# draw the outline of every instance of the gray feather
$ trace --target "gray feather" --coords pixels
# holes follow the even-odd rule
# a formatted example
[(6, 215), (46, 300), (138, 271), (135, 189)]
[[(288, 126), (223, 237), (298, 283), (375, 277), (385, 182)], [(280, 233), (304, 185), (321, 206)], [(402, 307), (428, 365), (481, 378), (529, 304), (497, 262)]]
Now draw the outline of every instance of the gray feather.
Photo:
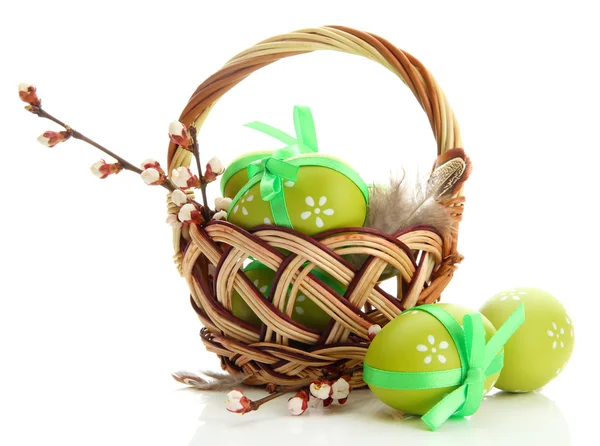
[(415, 186), (409, 185), (405, 180), (391, 177), (389, 187), (374, 185), (370, 192), (370, 201), (366, 227), (373, 228), (389, 234), (393, 234), (398, 231), (412, 226), (423, 225), (431, 226), (443, 234), (452, 230), (453, 221), (447, 209), (435, 199), (435, 195), (426, 193), (424, 188), (419, 185)]
[[(440, 194), (431, 188), (431, 182), (428, 182), (426, 187), (421, 186), (417, 180), (416, 184), (409, 184), (405, 179), (405, 175), (401, 178), (390, 177), (389, 186), (379, 185), (373, 185), (370, 189), (369, 211), (365, 226), (391, 235), (403, 229), (421, 225), (431, 226), (442, 234), (455, 230), (453, 219), (445, 206), (439, 203), (436, 198)], [(356, 268), (360, 268), (367, 259), (366, 255), (357, 254), (346, 257)], [(397, 271), (389, 265), (381, 274), (380, 281), (388, 279), (397, 275)]]

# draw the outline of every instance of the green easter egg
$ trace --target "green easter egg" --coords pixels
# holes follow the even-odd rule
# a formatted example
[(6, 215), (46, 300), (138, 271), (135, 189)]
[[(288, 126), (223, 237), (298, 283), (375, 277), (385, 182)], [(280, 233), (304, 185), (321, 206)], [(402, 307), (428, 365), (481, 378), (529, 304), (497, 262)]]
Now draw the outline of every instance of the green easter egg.
[[(332, 318), (315, 303), (301, 292), (300, 290), (297, 295), (291, 317), (295, 321), (309, 328), (321, 331), (325, 329)], [(275, 277), (275, 272), (257, 261), (254, 261), (244, 269), (247, 276), (265, 297), (268, 297)], [(263, 323), (242, 298), (238, 292), (234, 291), (232, 298), (232, 314), (255, 327), (260, 328)], [(337, 281), (319, 269), (315, 268), (310, 272), (338, 293), (342, 295), (345, 291), (345, 287)]]
[[(396, 372), (431, 372), (461, 368), (461, 362), (457, 348), (450, 334), (441, 322), (427, 312), (415, 310), (407, 310), (390, 322), (376, 335), (368, 349), (364, 360), (365, 364), (380, 370)], [(458, 386), (421, 390), (398, 390), (382, 388), (369, 384), (369, 388), (382, 402), (404, 413), (422, 415), (426, 413)], [(477, 312), (468, 308), (454, 304), (443, 303), (436, 306), (448, 311), (462, 326), (464, 316)], [(495, 334), (496, 330), (490, 321), (482, 317), (487, 341)], [(499, 372), (488, 377), (484, 383), (485, 393), (489, 392), (498, 378)]]
[(525, 309), (525, 321), (504, 346), (504, 366), (496, 385), (499, 389), (511, 392), (527, 392), (541, 388), (561, 373), (571, 356), (574, 343), (574, 335), (573, 324), (564, 307), (553, 295), (536, 288), (513, 288), (499, 293), (492, 297), (480, 310), (496, 327), (501, 326), (515, 309), (523, 302)]
[[(267, 202), (262, 199), (260, 178), (253, 179), (235, 198), (229, 209), (228, 221), (246, 229), (265, 224), (278, 224), (273, 214), (273, 206), (282, 206), (288, 216), (292, 228), (310, 236), (335, 228), (348, 227), (359, 227), (363, 225), (367, 214), (368, 191), (366, 186), (354, 171), (340, 161), (324, 156), (313, 155), (307, 156), (298, 156), (286, 161), (299, 166), (296, 182), (283, 181), (283, 205), (279, 202)], [(311, 163), (328, 163), (334, 163), (336, 169), (319, 165), (311, 165)]]
[[(248, 265), (245, 269), (245, 274), (253, 283), (265, 297), (268, 297), (273, 280), (275, 276), (275, 272), (256, 261)], [(232, 296), (232, 314), (236, 317), (258, 328), (260, 328), (262, 324), (261, 320), (244, 300), (238, 292), (234, 290)]]
[[(329, 324), (331, 317), (315, 303), (299, 290), (294, 306), (292, 319), (308, 327), (322, 332)], [(344, 295), (345, 287), (336, 280), (319, 269), (315, 268), (310, 272), (316, 277), (329, 286), (340, 295)]]
[(248, 165), (254, 161), (264, 158), (271, 155), (274, 151), (258, 151), (245, 154), (233, 160), (223, 173), (221, 179), (221, 193), (223, 197), (234, 198), (248, 181)]

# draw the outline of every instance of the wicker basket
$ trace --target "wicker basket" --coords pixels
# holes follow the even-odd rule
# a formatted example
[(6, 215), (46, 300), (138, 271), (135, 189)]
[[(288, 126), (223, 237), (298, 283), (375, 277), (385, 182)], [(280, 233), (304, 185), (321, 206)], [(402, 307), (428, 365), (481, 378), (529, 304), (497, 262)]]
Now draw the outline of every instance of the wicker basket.
[[(245, 384), (300, 385), (321, 377), (325, 367), (333, 365), (359, 370), (369, 344), (368, 329), (375, 324), (384, 325), (407, 308), (438, 300), (462, 257), (457, 251), (457, 234), (440, 234), (430, 227), (413, 227), (393, 235), (365, 228), (348, 228), (329, 231), (312, 238), (293, 230), (276, 226), (261, 226), (248, 231), (224, 221), (213, 221), (200, 226), (193, 225), (174, 230), (175, 260), (191, 291), (191, 303), (202, 324), (201, 338), (207, 349), (220, 357), (223, 369), (232, 374), (250, 375)], [(317, 50), (334, 50), (364, 56), (379, 63), (393, 72), (411, 89), (429, 119), (440, 154), (462, 144), (456, 119), (442, 91), (432, 76), (418, 60), (377, 36), (345, 27), (330, 26), (302, 30), (268, 39), (237, 55), (198, 87), (181, 114), (180, 121), (186, 125), (194, 123), (199, 129), (214, 104), (229, 90), (256, 70), (280, 59)], [(319, 332), (303, 326), (290, 318), (294, 298), (299, 290), (328, 313), (333, 319), (325, 331)], [(250, 256), (277, 273), (267, 300), (240, 269)], [(234, 289), (238, 292), (263, 322), (261, 330), (233, 316), (231, 312), (231, 297)], [(168, 153), (168, 173), (180, 166), (190, 167), (192, 154), (171, 143)], [(389, 264), (398, 270), (396, 296), (386, 293), (377, 284), (382, 272)], [(348, 288), (341, 296), (310, 272), (316, 266)], [(457, 222), (461, 219), (464, 200), (461, 187), (445, 204)], [(359, 271), (342, 257), (347, 254), (363, 254), (369, 257)], [(355, 387), (364, 386), (360, 370), (351, 378)], [(169, 212), (175, 214), (179, 209), (168, 200)], [(284, 305), (290, 287), (292, 304)]]

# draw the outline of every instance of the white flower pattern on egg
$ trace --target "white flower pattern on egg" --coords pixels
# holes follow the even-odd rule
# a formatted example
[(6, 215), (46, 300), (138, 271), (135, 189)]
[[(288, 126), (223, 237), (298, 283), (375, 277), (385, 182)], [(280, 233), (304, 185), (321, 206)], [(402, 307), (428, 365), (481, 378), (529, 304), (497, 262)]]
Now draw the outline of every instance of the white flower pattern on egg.
[(248, 195), (250, 191), (251, 190), (247, 190), (243, 195), (241, 199), (236, 205), (233, 210), (233, 213), (236, 214), (240, 208), (241, 206), (241, 211), (243, 215), (247, 216), (249, 213), (247, 209), (244, 205), (246, 202), (250, 202), (254, 200), (254, 195)]
[(558, 344), (562, 348), (564, 348), (564, 341), (560, 339), (565, 333), (564, 327), (558, 327), (557, 323), (553, 321), (552, 324), (552, 329), (547, 329), (546, 333), (549, 337), (554, 338), (552, 345), (553, 350), (557, 350)]
[(522, 300), (520, 296), (525, 295), (528, 293), (524, 291), (517, 291), (517, 290), (513, 288), (500, 294), (500, 298), (499, 299), (500, 301), (504, 301), (510, 298), (513, 300), (517, 301)]
[(327, 202), (327, 196), (320, 196), (318, 203), (318, 207), (315, 207), (316, 203), (312, 196), (307, 196), (305, 199), (305, 203), (312, 209), (301, 213), (300, 217), (302, 220), (306, 220), (312, 216), (314, 212), (315, 218), (315, 223), (318, 228), (322, 228), (324, 224), (321, 214), (328, 216), (334, 215), (334, 210), (330, 208), (322, 209), (322, 208)]
[(433, 355), (437, 353), (437, 360), (442, 364), (446, 363), (447, 359), (442, 353), (438, 353), (438, 349), (443, 350), (447, 349), (449, 346), (448, 342), (444, 340), (439, 343), (436, 348), (436, 341), (434, 335), (428, 335), (427, 339), (429, 346), (422, 344), (416, 345), (416, 350), (427, 354), (424, 358), (424, 364), (428, 365), (428, 364), (432, 363)]

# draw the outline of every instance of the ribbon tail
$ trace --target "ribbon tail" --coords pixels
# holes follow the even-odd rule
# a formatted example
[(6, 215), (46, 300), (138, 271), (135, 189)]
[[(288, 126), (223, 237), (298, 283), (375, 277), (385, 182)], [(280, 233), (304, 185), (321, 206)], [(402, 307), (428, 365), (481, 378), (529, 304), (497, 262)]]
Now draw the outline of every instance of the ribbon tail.
[(282, 179), (268, 172), (265, 172), (261, 180), (260, 187), (260, 193), (263, 200), (268, 202), (274, 199), (281, 192), (282, 184)]
[(278, 129), (267, 124), (256, 121), (249, 123), (245, 124), (246, 127), (259, 131), (268, 135), (278, 140), (283, 142), (288, 145), (296, 144), (297, 140), (290, 135)]
[(310, 108), (305, 106), (294, 106), (294, 125), (298, 141), (301, 147), (303, 145), (306, 147), (312, 152), (318, 152), (318, 146), (314, 121)]
[(443, 399), (425, 414), (420, 419), (433, 431), (437, 430), (443, 423), (456, 413), (456, 412), (464, 403), (466, 399), (467, 386), (464, 385), (457, 388)]
[(497, 331), (495, 335), (491, 338), (486, 347), (486, 356), (485, 361), (488, 365), (525, 320), (525, 309), (524, 304), (521, 304), (509, 317), (506, 321)]
[(467, 355), (469, 360), (469, 369), (464, 382), (467, 386), (465, 394), (466, 397), (463, 405), (456, 414), (458, 416), (468, 416), (474, 414), (479, 408), (485, 387), (484, 385), (486, 378), (485, 370), (488, 365), (484, 362), (486, 353), (485, 335), (485, 331), (481, 315), (477, 313), (466, 315), (463, 320), (467, 351)]
[(501, 371), (504, 365), (504, 353), (503, 351), (495, 357), (494, 358), (486, 370), (486, 376), (490, 376), (495, 374)]

